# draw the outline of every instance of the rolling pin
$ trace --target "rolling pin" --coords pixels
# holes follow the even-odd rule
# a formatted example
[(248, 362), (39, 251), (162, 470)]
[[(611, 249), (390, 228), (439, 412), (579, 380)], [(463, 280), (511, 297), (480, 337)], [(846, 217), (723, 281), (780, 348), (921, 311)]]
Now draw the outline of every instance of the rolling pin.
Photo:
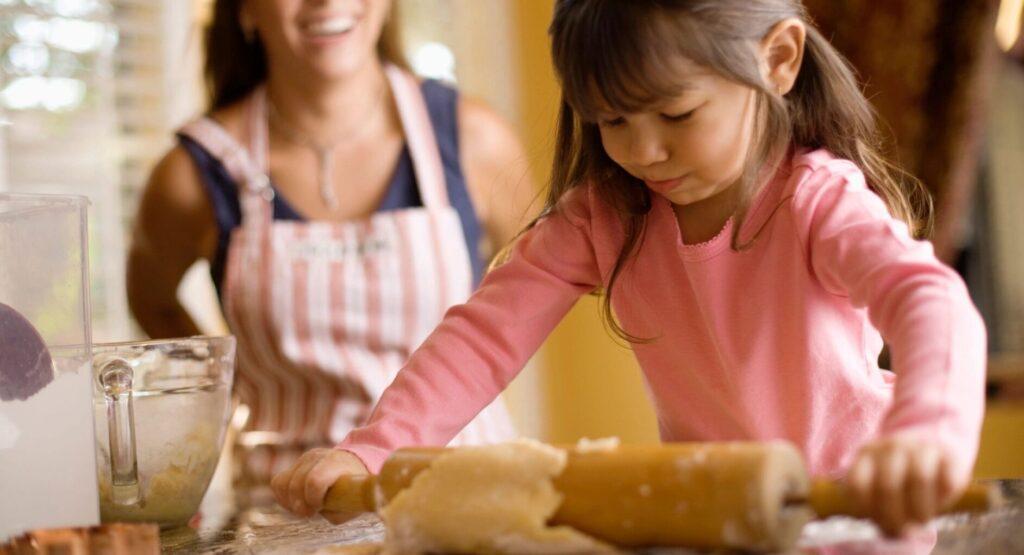
[[(794, 545), (804, 525), (815, 517), (838, 515), (863, 516), (841, 485), (827, 481), (811, 482), (797, 450), (787, 443), (724, 442), (618, 446), (606, 449), (568, 448), (567, 466), (552, 482), (564, 498), (550, 524), (568, 525), (595, 538), (625, 547), (682, 546), (697, 548), (786, 549)], [(439, 455), (445, 453), (445, 448), (415, 448), (396, 451), (385, 463), (378, 475), (341, 477), (328, 491), (323, 510), (353, 513), (372, 512), (388, 503)], [(997, 490), (976, 483), (968, 488), (958, 502), (944, 512), (985, 511), (999, 504)]]

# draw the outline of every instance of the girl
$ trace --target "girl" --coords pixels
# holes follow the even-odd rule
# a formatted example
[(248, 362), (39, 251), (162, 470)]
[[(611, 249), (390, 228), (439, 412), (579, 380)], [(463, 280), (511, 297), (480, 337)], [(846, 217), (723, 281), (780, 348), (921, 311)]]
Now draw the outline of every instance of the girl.
[[(442, 444), (503, 389), (579, 296), (600, 289), (610, 327), (632, 342), (659, 418), (664, 441), (787, 440), (801, 448), (812, 474), (846, 478), (858, 498), (889, 533), (929, 519), (967, 483), (975, 457), (983, 408), (985, 330), (960, 278), (934, 258), (930, 244), (912, 238), (926, 229), (925, 204), (879, 154), (872, 112), (845, 63), (812, 26), (798, 0), (558, 0), (551, 29), (554, 62), (563, 90), (554, 175), (545, 213), (517, 240), (506, 263), (491, 272), (467, 304), (452, 309), (387, 390), (366, 426), (351, 433), (336, 449), (310, 452), (272, 483), (280, 503), (302, 515), (318, 510), (327, 487), (341, 474), (378, 470), (390, 451), (412, 444)], [(884, 340), (890, 344), (895, 375), (876, 365)]]
[[(177, 301), (176, 290), (184, 272), (200, 257), (208, 259), (231, 331), (238, 339), (239, 364), (235, 392), (252, 412), (241, 438), (243, 478), (263, 486), (311, 447), (334, 445), (368, 416), (369, 410), (406, 359), (440, 320), (447, 307), (467, 299), (488, 255), (478, 245), (506, 243), (517, 231), (519, 197), (532, 195), (530, 184), (516, 182), (525, 172), (521, 147), (507, 125), (488, 109), (435, 81), (417, 82), (402, 67), (388, 0), (217, 0), (208, 37), (206, 71), (211, 85), (210, 114), (182, 129), (178, 145), (157, 165), (141, 203), (129, 264), (129, 299), (140, 324), (154, 338), (197, 334), (197, 328)], [(515, 435), (500, 399), (460, 434), (460, 442), (487, 442)]]

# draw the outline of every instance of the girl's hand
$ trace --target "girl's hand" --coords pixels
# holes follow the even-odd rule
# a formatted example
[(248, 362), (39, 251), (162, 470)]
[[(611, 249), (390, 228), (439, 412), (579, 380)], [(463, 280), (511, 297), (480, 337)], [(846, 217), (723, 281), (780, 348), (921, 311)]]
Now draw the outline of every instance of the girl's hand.
[(952, 470), (952, 462), (944, 450), (937, 444), (914, 439), (893, 437), (871, 442), (862, 447), (856, 458), (847, 478), (848, 485), (857, 502), (866, 513), (887, 535), (901, 536), (914, 524), (924, 524), (936, 516), (941, 509), (949, 505), (967, 485), (958, 481)]
[[(270, 483), (277, 500), (283, 507), (300, 516), (309, 517), (319, 512), (322, 507), (327, 491), (340, 476), (347, 475), (367, 475), (368, 471), (359, 458), (347, 451), (333, 448), (315, 448), (303, 454), (290, 468), (276, 475)], [(321, 513), (327, 520), (337, 525), (359, 515), (340, 513)]]

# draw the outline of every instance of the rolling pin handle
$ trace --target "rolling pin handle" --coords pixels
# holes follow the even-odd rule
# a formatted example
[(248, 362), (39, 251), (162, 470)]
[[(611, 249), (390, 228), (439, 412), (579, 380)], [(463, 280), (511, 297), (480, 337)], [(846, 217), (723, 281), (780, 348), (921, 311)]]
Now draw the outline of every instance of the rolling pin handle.
[[(824, 518), (837, 515), (843, 515), (863, 518), (867, 516), (855, 502), (842, 483), (825, 480), (814, 481), (812, 488), (809, 501), (819, 518)], [(978, 513), (1000, 508), (1003, 504), (1003, 499), (998, 490), (991, 484), (980, 482), (975, 482), (968, 485), (959, 498), (950, 506), (943, 509), (940, 514), (951, 514), (967, 512), (972, 513)]]

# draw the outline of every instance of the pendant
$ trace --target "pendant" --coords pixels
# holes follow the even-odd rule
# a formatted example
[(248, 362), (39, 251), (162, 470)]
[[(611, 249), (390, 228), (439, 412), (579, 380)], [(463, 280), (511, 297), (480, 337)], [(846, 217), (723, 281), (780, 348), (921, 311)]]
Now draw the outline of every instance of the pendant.
[(327, 207), (331, 210), (336, 210), (339, 204), (333, 184), (332, 180), (333, 176), (333, 167), (334, 163), (331, 149), (318, 150), (320, 166), (319, 185), (321, 198)]

